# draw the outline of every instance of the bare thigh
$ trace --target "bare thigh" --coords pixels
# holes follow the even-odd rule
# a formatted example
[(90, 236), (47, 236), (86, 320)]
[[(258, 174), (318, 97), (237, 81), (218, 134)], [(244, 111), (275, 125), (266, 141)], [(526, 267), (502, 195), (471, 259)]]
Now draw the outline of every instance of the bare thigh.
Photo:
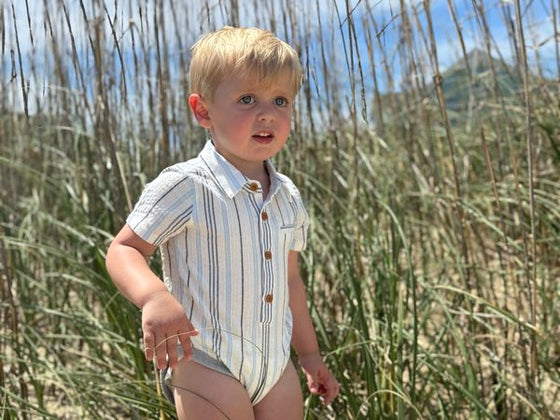
[(299, 379), (293, 363), (289, 361), (283, 374), (279, 380), (266, 396), (254, 407), (254, 415), (256, 420), (303, 420), (303, 397)]
[(183, 359), (173, 373), (172, 381), (177, 413), (179, 420), (254, 420), (253, 409), (247, 392), (240, 382), (233, 378), (215, 371), (191, 361)]

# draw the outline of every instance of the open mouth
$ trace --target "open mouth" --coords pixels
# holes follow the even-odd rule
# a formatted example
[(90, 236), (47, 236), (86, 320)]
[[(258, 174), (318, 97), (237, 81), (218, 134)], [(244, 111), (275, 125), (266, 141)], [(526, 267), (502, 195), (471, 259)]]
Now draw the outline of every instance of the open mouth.
[(257, 141), (263, 143), (267, 143), (272, 141), (274, 137), (272, 133), (267, 131), (261, 131), (263, 132), (258, 132), (253, 135), (252, 137)]

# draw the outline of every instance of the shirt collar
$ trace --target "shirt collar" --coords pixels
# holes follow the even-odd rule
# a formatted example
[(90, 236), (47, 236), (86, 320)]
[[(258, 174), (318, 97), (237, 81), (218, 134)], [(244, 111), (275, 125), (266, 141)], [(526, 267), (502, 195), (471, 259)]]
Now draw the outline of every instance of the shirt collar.
[[(212, 142), (208, 140), (205, 145), (199, 156), (205, 163), (220, 186), (231, 200), (234, 196), (244, 187), (252, 181), (243, 174), (233, 165), (217, 152)], [(266, 160), (265, 164), (269, 174), (271, 184), (270, 187), (269, 197), (272, 197), (279, 189), (282, 184), (282, 180), (270, 160)]]

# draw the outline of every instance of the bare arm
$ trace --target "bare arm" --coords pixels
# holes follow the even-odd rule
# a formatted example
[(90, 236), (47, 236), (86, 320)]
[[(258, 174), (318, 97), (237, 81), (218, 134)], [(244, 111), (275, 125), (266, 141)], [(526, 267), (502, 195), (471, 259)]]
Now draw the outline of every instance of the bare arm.
[(327, 405), (336, 397), (339, 391), (339, 385), (323, 361), (309, 311), (307, 307), (306, 293), (304, 285), (299, 272), (298, 261), (298, 253), (293, 251), (289, 253), (288, 268), (288, 275), (290, 299), (290, 307), (293, 317), (293, 322), (292, 345), (298, 355), (299, 362), (306, 376), (308, 386), (311, 392), (315, 394), (321, 394), (324, 399), (324, 403)]
[(147, 360), (152, 360), (155, 355), (159, 369), (167, 366), (167, 357), (171, 367), (175, 367), (177, 363), (177, 337), (182, 345), (185, 357), (190, 357), (191, 351), (189, 336), (197, 334), (187, 318), (181, 305), (168, 291), (165, 285), (151, 270), (148, 263), (148, 258), (155, 252), (155, 247), (142, 239), (126, 224), (117, 235), (109, 247), (106, 259), (106, 265), (109, 273), (115, 285), (124, 296), (142, 310), (142, 328), (144, 336), (145, 353)]
[(155, 247), (136, 235), (128, 225), (125, 225), (112, 242), (107, 253), (106, 263), (108, 271), (115, 285), (124, 296), (141, 309), (144, 305), (146, 300), (151, 294), (167, 290), (165, 286), (162, 282), (151, 270), (148, 264), (148, 260), (155, 250)]

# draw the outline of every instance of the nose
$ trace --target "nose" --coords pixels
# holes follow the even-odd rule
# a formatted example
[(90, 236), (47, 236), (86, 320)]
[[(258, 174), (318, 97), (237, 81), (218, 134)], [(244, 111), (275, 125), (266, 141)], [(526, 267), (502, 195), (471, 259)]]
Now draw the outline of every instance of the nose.
[(271, 104), (261, 104), (258, 111), (258, 119), (262, 121), (268, 121), (273, 119), (274, 117), (274, 106)]

